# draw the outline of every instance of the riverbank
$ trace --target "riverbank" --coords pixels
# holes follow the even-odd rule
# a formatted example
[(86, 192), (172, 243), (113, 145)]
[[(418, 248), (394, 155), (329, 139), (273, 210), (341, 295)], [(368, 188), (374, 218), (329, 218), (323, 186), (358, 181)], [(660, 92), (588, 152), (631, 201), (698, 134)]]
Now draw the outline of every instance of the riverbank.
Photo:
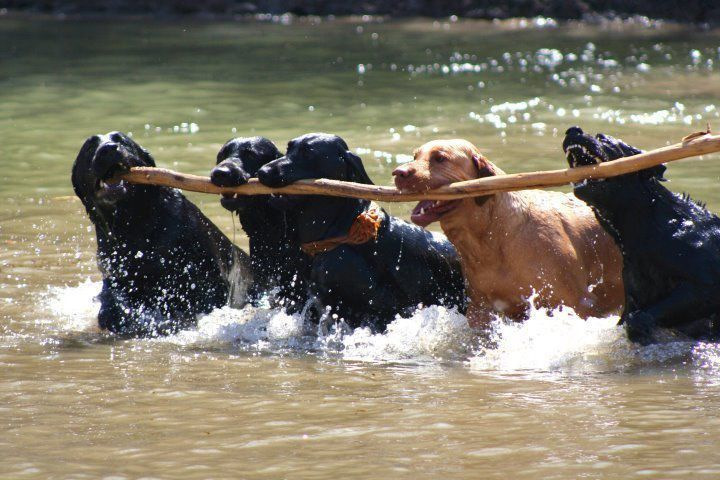
[(87, 0), (0, 0), (0, 9), (11, 12), (18, 11), (63, 15), (93, 14), (108, 15), (123, 14), (162, 16), (223, 16), (267, 13), (272, 14), (291, 13), (295, 15), (374, 15), (400, 17), (416, 16), (439, 17), (455, 16), (469, 18), (492, 19), (503, 19), (517, 17), (547, 17), (563, 20), (579, 19), (589, 21), (595, 21), (636, 16), (700, 24), (720, 22), (720, 2), (712, 2), (705, 0), (688, 0), (681, 2), (666, 0), (636, 0), (629, 2), (618, 0), (523, 0), (505, 3), (489, 0), (404, 0), (393, 2), (378, 0), (367, 0), (360, 2), (348, 2), (340, 0), (256, 0), (250, 1), (234, 0), (113, 0), (102, 2)]

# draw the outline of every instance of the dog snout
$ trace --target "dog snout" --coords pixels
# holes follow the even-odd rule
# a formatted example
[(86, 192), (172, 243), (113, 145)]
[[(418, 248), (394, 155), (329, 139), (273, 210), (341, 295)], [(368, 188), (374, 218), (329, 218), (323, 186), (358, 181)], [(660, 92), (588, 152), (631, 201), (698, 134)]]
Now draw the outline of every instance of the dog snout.
[(416, 173), (415, 167), (410, 164), (407, 164), (399, 166), (393, 170), (392, 175), (396, 177), (400, 177), (405, 178), (412, 176)]
[(230, 187), (239, 186), (247, 183), (249, 176), (237, 165), (231, 161), (226, 161), (222, 162), (211, 171), (210, 177), (212, 184), (222, 187)]
[(566, 136), (580, 136), (584, 135), (584, 133), (582, 129), (578, 126), (573, 126), (569, 128), (568, 128), (565, 133)]
[(258, 171), (257, 176), (260, 183), (264, 185), (272, 188), (276, 188), (284, 186), (288, 183), (284, 178), (279, 169), (274, 166), (270, 164), (262, 166)]
[(100, 146), (96, 152), (93, 162), (93, 172), (97, 178), (104, 178), (110, 175), (116, 171), (118, 167), (126, 169), (130, 167), (129, 163), (122, 151), (122, 147), (118, 144), (111, 141)]
[(120, 148), (119, 144), (112, 142), (102, 144), (97, 150), (96, 155), (97, 158), (103, 157), (107, 157), (109, 158), (115, 156), (119, 156), (120, 154), (119, 150)]
[(405, 164), (400, 166), (399, 166), (393, 170), (392, 174), (394, 177), (394, 182), (396, 186), (400, 189), (407, 188), (411, 187), (415, 182), (415, 176), (417, 172), (416, 168), (410, 164)]

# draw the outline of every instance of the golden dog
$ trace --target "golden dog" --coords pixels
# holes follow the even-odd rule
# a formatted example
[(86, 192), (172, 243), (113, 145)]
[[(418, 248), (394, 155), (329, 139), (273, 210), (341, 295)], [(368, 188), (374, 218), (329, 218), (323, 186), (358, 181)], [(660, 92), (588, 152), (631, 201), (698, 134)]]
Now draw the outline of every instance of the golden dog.
[[(589, 207), (571, 194), (537, 190), (527, 190), (480, 197), (446, 201), (421, 201), (412, 212), (411, 220), (424, 227), (438, 219), (444, 232), (458, 250), (471, 303), (467, 314), (473, 326), (486, 326), (495, 311), (517, 320), (526, 319), (529, 298), (534, 295), (536, 305), (551, 308), (567, 305), (584, 318), (591, 316), (604, 316), (620, 309), (623, 305), (622, 262), (620, 253), (612, 238), (603, 230)], [(415, 151), (414, 160), (393, 170), (396, 185), (401, 191), (418, 192), (436, 188), (455, 182), (505, 173), (481, 155), (477, 147), (464, 139), (430, 141)]]

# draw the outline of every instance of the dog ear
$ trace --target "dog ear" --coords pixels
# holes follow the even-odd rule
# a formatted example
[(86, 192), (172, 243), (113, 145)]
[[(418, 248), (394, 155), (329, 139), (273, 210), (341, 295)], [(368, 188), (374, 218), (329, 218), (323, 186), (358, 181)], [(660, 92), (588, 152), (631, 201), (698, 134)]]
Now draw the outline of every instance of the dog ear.
[(659, 181), (663, 182), (668, 180), (664, 177), (664, 173), (667, 168), (664, 164), (662, 164), (640, 171), (641, 175), (647, 178), (654, 178)]
[[(664, 173), (667, 168), (664, 164), (662, 164), (647, 169), (641, 172), (641, 175), (651, 178), (653, 177), (660, 181), (668, 181), (664, 177)], [(627, 157), (643, 153), (643, 151), (620, 140), (617, 140), (617, 144), (622, 153), (622, 157)]]
[(618, 144), (621, 150), (622, 150), (623, 156), (631, 156), (643, 153), (643, 151), (622, 141), (623, 140), (618, 140)]
[(98, 135), (94, 135), (86, 140), (82, 146), (72, 166), (71, 178), (71, 182), (76, 195), (82, 199), (87, 193), (80, 190), (83, 185), (84, 181), (92, 170), (91, 170), (90, 166), (96, 150), (102, 141)]
[(369, 184), (373, 184), (364, 167), (361, 158), (349, 151), (346, 151), (343, 156), (349, 172), (348, 179), (358, 183)]
[(477, 154), (472, 154), (472, 160), (476, 168), (478, 174), (478, 178), (482, 178), (496, 175), (496, 172), (490, 168), (487, 162), (484, 158)]
[[(478, 177), (476, 178), (483, 178), (491, 176), (495, 176), (497, 174), (489, 166), (487, 162), (481, 156), (477, 154), (472, 154), (472, 160), (477, 171)], [(485, 196), (474, 197), (474, 201), (476, 205), (480, 207), (484, 205), (493, 195), (487, 195)]]
[(142, 159), (149, 165), (147, 166), (156, 167), (156, 164), (153, 157), (152, 156), (148, 151), (143, 148), (138, 146), (141, 154)]

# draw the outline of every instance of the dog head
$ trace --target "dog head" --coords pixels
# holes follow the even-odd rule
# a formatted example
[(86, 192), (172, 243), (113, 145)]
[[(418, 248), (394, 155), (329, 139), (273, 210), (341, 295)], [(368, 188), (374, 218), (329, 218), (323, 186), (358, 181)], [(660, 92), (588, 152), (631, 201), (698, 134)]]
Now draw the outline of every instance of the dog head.
[(122, 180), (118, 182), (110, 182), (111, 178), (118, 173), (127, 172), (132, 167), (155, 167), (155, 162), (151, 155), (139, 145), (126, 135), (120, 132), (111, 132), (105, 135), (96, 135), (87, 139), (78, 154), (72, 168), (72, 183), (75, 192), (88, 210), (96, 208), (108, 210), (115, 208), (117, 204), (122, 202), (133, 196), (138, 190), (146, 190), (147, 187), (131, 184)]
[[(212, 183), (221, 187), (232, 187), (246, 184), (249, 179), (257, 175), (258, 170), (266, 164), (283, 156), (273, 142), (263, 137), (252, 137), (250, 138), (237, 138), (229, 140), (220, 150), (217, 155), (216, 167), (211, 171), (210, 178)], [(252, 197), (239, 195), (225, 194), (221, 200), (222, 206), (231, 211), (240, 211), (252, 205)]]
[[(392, 172), (396, 186), (400, 191), (417, 193), (438, 188), (456, 182), (497, 175), (503, 172), (483, 156), (475, 145), (466, 140), (460, 139), (430, 141), (423, 145), (414, 152), (414, 160), (398, 167)], [(436, 201), (426, 200), (418, 203), (411, 214), (411, 220), (422, 227), (440, 219), (458, 206), (463, 200)], [(477, 201), (482, 202), (486, 197), (478, 197)]]
[[(258, 170), (258, 178), (261, 183), (270, 187), (282, 187), (302, 179), (324, 178), (368, 184), (372, 183), (359, 157), (350, 152), (345, 141), (338, 136), (324, 133), (309, 133), (289, 141), (286, 155), (267, 164)], [(313, 241), (343, 234), (347, 232), (357, 215), (366, 207), (369, 202), (352, 198), (347, 198), (313, 195), (283, 195), (271, 197), (271, 207), (296, 214), (301, 241)]]
[(346, 143), (341, 137), (335, 135), (323, 133), (308, 133), (289, 141), (286, 155), (263, 166), (258, 173), (258, 178), (261, 183), (270, 187), (281, 187), (303, 179), (324, 178), (368, 184), (373, 184), (365, 170), (360, 157), (350, 152)]
[[(595, 165), (642, 153), (642, 151), (614, 137), (600, 133), (594, 136), (584, 133), (581, 128), (575, 126), (568, 129), (563, 143), (563, 147), (569, 166), (573, 168), (582, 166)], [(663, 175), (666, 169), (663, 164), (640, 171), (605, 179), (590, 179), (574, 184), (574, 192), (577, 197), (594, 205), (599, 202), (606, 203), (614, 203), (620, 200), (620, 192), (626, 196), (633, 191), (640, 194), (640, 187), (632, 184), (634, 182), (640, 182), (652, 179), (659, 181), (665, 181)], [(622, 181), (622, 193), (617, 189)]]

